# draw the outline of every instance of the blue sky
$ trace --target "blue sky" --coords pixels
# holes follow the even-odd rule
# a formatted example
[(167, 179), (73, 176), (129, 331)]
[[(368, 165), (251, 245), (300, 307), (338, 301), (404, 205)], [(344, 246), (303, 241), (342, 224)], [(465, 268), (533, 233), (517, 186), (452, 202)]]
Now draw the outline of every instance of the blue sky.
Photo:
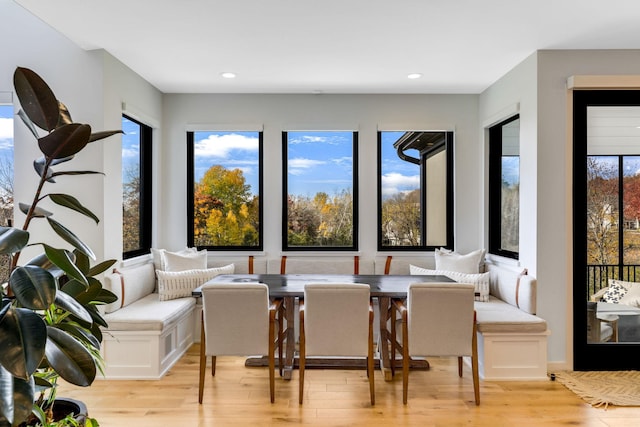
[(139, 148), (139, 125), (136, 123), (123, 117), (122, 122), (122, 129), (124, 133), (122, 136), (122, 164), (123, 175), (122, 177), (124, 183), (127, 179), (127, 171), (133, 168), (139, 167), (140, 153)]
[[(382, 198), (391, 196), (397, 193), (405, 193), (420, 188), (420, 166), (403, 160), (398, 157), (397, 152), (393, 145), (405, 132), (403, 131), (383, 131), (382, 136)], [(415, 157), (419, 157), (417, 150), (408, 150), (407, 154)]]
[(353, 180), (353, 132), (347, 131), (289, 131), (288, 136), (288, 146), (287, 150), (288, 158), (288, 192), (295, 195), (312, 196), (319, 192), (324, 192), (330, 195), (335, 195), (346, 189), (352, 192)]
[(214, 165), (221, 165), (230, 170), (241, 169), (252, 194), (258, 194), (259, 170), (258, 172), (259, 139), (258, 132), (224, 132), (220, 131), (212, 132), (199, 131), (194, 133), (195, 181), (198, 182), (209, 168)]

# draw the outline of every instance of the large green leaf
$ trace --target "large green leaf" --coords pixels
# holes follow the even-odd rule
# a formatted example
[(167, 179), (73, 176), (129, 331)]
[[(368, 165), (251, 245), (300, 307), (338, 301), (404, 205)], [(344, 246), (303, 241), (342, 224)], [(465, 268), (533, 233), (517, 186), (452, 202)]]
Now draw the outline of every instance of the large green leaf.
[(108, 131), (102, 131), (96, 132), (91, 134), (89, 142), (92, 142), (103, 139), (116, 134), (123, 134), (125, 133), (121, 130), (112, 130)]
[(89, 141), (91, 134), (91, 126), (84, 124), (75, 123), (71, 124), (65, 124), (38, 140), (38, 144), (40, 149), (45, 156), (49, 158), (59, 159), (75, 155), (83, 149)]
[(73, 254), (68, 251), (62, 249), (58, 249), (45, 244), (43, 244), (47, 258), (71, 278), (76, 280), (88, 287), (88, 282), (85, 276), (77, 267), (73, 261)]
[[(46, 160), (44, 157), (41, 157), (33, 161), (33, 165), (35, 170), (38, 175), (42, 178), (45, 172), (45, 168)], [(57, 182), (53, 178), (53, 172), (51, 168), (46, 169), (46, 176), (45, 178), (47, 182), (53, 183)]]
[(9, 280), (11, 288), (20, 304), (25, 307), (34, 310), (47, 310), (56, 298), (56, 282), (54, 277), (46, 270), (40, 267), (34, 266), (18, 266), (11, 274)]
[(76, 323), (72, 322), (64, 322), (56, 325), (59, 329), (63, 330), (78, 339), (84, 341), (86, 345), (93, 346), (96, 350), (100, 350), (100, 343), (94, 335), (87, 329)]
[(89, 276), (95, 276), (102, 273), (106, 271), (116, 263), (116, 259), (111, 259), (102, 262), (92, 267), (87, 274)]
[[(36, 207), (33, 212), (33, 216), (36, 217), (42, 218), (43, 217), (47, 217), (53, 215), (53, 213), (41, 208), (36, 206)], [(27, 215), (31, 207), (32, 206), (27, 204), (19, 202), (19, 207), (20, 211)]]
[(24, 265), (29, 265), (38, 266), (48, 271), (57, 279), (65, 273), (57, 266), (47, 257), (46, 253), (41, 253), (30, 260)]
[(54, 327), (50, 326), (47, 329), (48, 339), (46, 345), (46, 357), (51, 367), (66, 381), (79, 386), (88, 386), (94, 381), (96, 373), (96, 367), (95, 362), (91, 354), (78, 340), (68, 333)]
[(73, 123), (73, 121), (71, 117), (71, 115), (66, 105), (61, 102), (58, 103), (59, 116), (58, 127), (62, 125), (67, 124)]
[(66, 207), (70, 209), (80, 213), (94, 220), (98, 225), (99, 219), (95, 214), (85, 207), (74, 197), (70, 195), (57, 193), (52, 193), (48, 195), (52, 201), (57, 204), (61, 206)]
[(22, 108), (33, 123), (39, 127), (48, 131), (54, 130), (58, 124), (60, 115), (58, 102), (53, 92), (47, 84), (38, 74), (27, 68), (17, 67), (14, 73), (14, 87)]
[(31, 132), (37, 140), (40, 136), (36, 127), (31, 120), (24, 111), (24, 110), (20, 109), (17, 115), (21, 118), (23, 122)]
[(87, 310), (77, 301), (71, 296), (63, 291), (56, 292), (55, 302), (56, 306), (65, 310), (72, 314), (74, 316), (82, 321), (89, 327), (93, 321), (91, 316)]
[(0, 254), (11, 254), (22, 250), (27, 245), (29, 238), (29, 232), (12, 227), (0, 227)]
[(92, 259), (96, 259), (95, 255), (91, 249), (83, 242), (72, 232), (61, 224), (53, 219), (47, 216), (47, 220), (54, 231), (62, 238), (77, 249)]
[(81, 171), (65, 171), (55, 172), (51, 174), (51, 177), (63, 176), (84, 175), (96, 174), (101, 175), (105, 175), (104, 173), (100, 172), (92, 171), (88, 170), (85, 170)]
[(46, 325), (43, 319), (32, 310), (11, 307), (0, 320), (0, 343), (2, 343), (2, 351), (0, 351), (0, 365), (4, 366), (12, 375), (26, 380), (34, 373), (43, 358), (45, 345), (47, 338)]
[(7, 370), (0, 366), (0, 416), (4, 417), (9, 421), (10, 425), (17, 425), (26, 419), (30, 414), (32, 410), (34, 399), (34, 382), (32, 376), (27, 380), (13, 377)]

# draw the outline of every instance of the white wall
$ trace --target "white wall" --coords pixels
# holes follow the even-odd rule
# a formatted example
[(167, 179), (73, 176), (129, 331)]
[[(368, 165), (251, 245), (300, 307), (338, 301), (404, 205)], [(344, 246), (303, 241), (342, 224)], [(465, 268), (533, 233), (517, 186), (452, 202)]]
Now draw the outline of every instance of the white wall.
[[(160, 146), (161, 136), (160, 129), (162, 96), (160, 92), (103, 50), (87, 52), (10, 0), (0, 0), (0, 39), (11, 44), (11, 49), (3, 49), (0, 64), (0, 92), (13, 92), (13, 73), (17, 66), (31, 68), (44, 78), (59, 99), (67, 105), (75, 121), (90, 124), (95, 131), (121, 128), (122, 103), (127, 103), (128, 113), (154, 127), (154, 143)], [(118, 135), (89, 145), (73, 161), (57, 166), (56, 170), (70, 169), (99, 171), (106, 174), (58, 178), (56, 184), (46, 184), (45, 192), (61, 192), (73, 195), (101, 219), (99, 225), (82, 215), (48, 204), (57, 219), (68, 227), (93, 249), (98, 259), (121, 258), (122, 240), (104, 236), (122, 236), (122, 223), (121, 140)], [(14, 133), (15, 201), (31, 203), (38, 179), (31, 162), (41, 155), (35, 139), (18, 118), (14, 122)], [(41, 222), (33, 224), (30, 230), (38, 233), (38, 241), (48, 241), (58, 247), (69, 247), (51, 231), (48, 225)], [(22, 226), (24, 215), (16, 214), (16, 225)], [(13, 95), (16, 112), (19, 107), (17, 98)], [(23, 261), (29, 260), (30, 251), (26, 251)]]
[[(572, 192), (571, 188), (572, 172), (572, 143), (570, 139), (571, 117), (567, 107), (569, 93), (566, 87), (566, 79), (572, 75), (640, 74), (640, 50), (579, 50), (575, 51), (540, 51), (538, 55), (538, 136), (538, 186), (541, 190), (538, 194), (538, 280), (544, 284), (538, 294), (543, 303), (539, 314), (559, 324), (565, 320), (565, 328), (552, 331), (553, 335), (560, 335), (566, 345), (567, 360), (572, 363), (573, 355), (571, 345), (572, 331), (572, 288), (573, 284), (572, 269)], [(559, 360), (560, 352), (550, 353), (550, 361)]]
[[(34, 17), (10, 0), (0, 0), (0, 38), (8, 49), (2, 49), (0, 64), (0, 91), (13, 91), (13, 74), (17, 66), (31, 68), (44, 78), (59, 99), (67, 105), (74, 120), (97, 126), (102, 124), (102, 93), (101, 89), (102, 67), (96, 57), (86, 53), (50, 27)], [(14, 123), (14, 166), (16, 177), (14, 186), (15, 200), (30, 204), (37, 186), (38, 177), (32, 166), (33, 160), (42, 155), (37, 146), (37, 141), (17, 117)], [(82, 178), (83, 185), (78, 185), (78, 177), (60, 177), (55, 184), (46, 184), (45, 192), (71, 193), (97, 215), (102, 218), (102, 179), (100, 175)], [(55, 213), (54, 217), (67, 226), (92, 248), (99, 258), (102, 254), (103, 234), (93, 221), (79, 214), (67, 212), (49, 203), (43, 203), (42, 207), (48, 207)], [(91, 144), (72, 161), (59, 166), (57, 170), (72, 168), (102, 171), (101, 151), (98, 145)], [(33, 223), (30, 231), (38, 233), (38, 241), (48, 241), (55, 246), (61, 247), (68, 246), (50, 230), (48, 226), (41, 220)], [(25, 215), (16, 213), (16, 225), (21, 226)], [(35, 251), (27, 251), (21, 261), (26, 261)], [(18, 109), (18, 101), (14, 94), (14, 104)]]
[(295, 129), (358, 129), (359, 135), (360, 253), (364, 256), (375, 256), (377, 229), (377, 129), (398, 129), (455, 130), (456, 248), (464, 253), (482, 246), (481, 235), (481, 184), (477, 178), (481, 172), (480, 148), (477, 142), (477, 95), (205, 95), (173, 94), (164, 96), (164, 135), (162, 171), (162, 185), (164, 196), (160, 206), (161, 246), (176, 249), (186, 245), (186, 128), (194, 129), (194, 124), (260, 125), (264, 126), (264, 230), (265, 252), (270, 256), (278, 256), (281, 252), (282, 168), (281, 131)]

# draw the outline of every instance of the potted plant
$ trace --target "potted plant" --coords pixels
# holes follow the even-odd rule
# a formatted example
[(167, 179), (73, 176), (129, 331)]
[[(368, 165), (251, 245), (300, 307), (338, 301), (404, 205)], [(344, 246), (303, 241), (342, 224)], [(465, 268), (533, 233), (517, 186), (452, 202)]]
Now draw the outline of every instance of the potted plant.
[[(59, 378), (79, 386), (90, 386), (101, 368), (100, 343), (102, 338), (100, 326), (107, 326), (97, 307), (115, 301), (117, 296), (102, 287), (101, 282), (95, 277), (110, 268), (116, 260), (104, 261), (92, 266), (90, 260), (96, 260), (93, 251), (71, 230), (53, 218), (53, 213), (41, 207), (41, 202), (48, 199), (54, 205), (83, 215), (98, 223), (99, 219), (76, 198), (68, 194), (45, 192), (45, 188), (54, 183), (57, 178), (72, 179), (97, 172), (82, 170), (54, 171), (52, 167), (70, 161), (91, 142), (122, 132), (118, 130), (93, 133), (89, 125), (73, 122), (69, 111), (56, 97), (44, 80), (31, 70), (18, 67), (14, 74), (14, 88), (22, 108), (18, 115), (36, 139), (42, 155), (32, 163), (40, 178), (32, 200), (29, 204), (19, 203), (19, 209), (26, 215), (23, 227), (0, 227), (0, 253), (11, 257), (11, 272), (8, 283), (3, 286), (0, 305), (0, 417), (0, 427), (27, 425), (58, 426), (84, 425), (85, 419), (76, 415), (61, 414), (55, 409), (56, 383)], [(72, 249), (58, 248), (39, 239), (28, 230), (32, 221), (46, 221), (60, 238)], [(28, 246), (41, 246), (44, 252), (25, 263), (19, 263), (22, 250)], [(87, 425), (97, 425), (96, 421), (88, 418)], [(38, 128), (45, 131), (46, 135), (40, 136)]]

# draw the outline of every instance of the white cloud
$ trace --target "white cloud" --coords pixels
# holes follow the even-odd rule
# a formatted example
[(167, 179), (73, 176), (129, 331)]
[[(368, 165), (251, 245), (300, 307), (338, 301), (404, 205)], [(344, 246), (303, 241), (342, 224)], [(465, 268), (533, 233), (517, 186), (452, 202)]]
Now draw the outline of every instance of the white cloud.
[(331, 159), (332, 162), (337, 165), (343, 167), (352, 167), (353, 163), (353, 158), (350, 156), (346, 156), (344, 157)]
[(140, 156), (139, 150), (137, 148), (124, 148), (122, 151), (122, 157), (123, 159), (130, 158), (139, 158)]
[(410, 189), (419, 188), (420, 186), (420, 175), (414, 175), (408, 176), (397, 173), (390, 173), (382, 176), (382, 192), (383, 196), (387, 196), (406, 191), (410, 191)]
[(236, 134), (229, 134), (225, 135), (212, 135), (205, 139), (196, 141), (195, 146), (195, 156), (210, 157), (227, 158), (232, 150), (257, 151), (259, 147), (257, 138)]
[(293, 144), (310, 143), (315, 143), (322, 142), (324, 143), (329, 142), (329, 138), (320, 136), (303, 135), (303, 136), (297, 138), (293, 138), (289, 140), (289, 143)]
[(313, 168), (319, 166), (326, 164), (325, 161), (316, 160), (304, 158), (296, 158), (288, 160), (289, 173), (293, 175), (302, 175), (308, 170)]
[(13, 118), (0, 118), (0, 141), (13, 140)]

